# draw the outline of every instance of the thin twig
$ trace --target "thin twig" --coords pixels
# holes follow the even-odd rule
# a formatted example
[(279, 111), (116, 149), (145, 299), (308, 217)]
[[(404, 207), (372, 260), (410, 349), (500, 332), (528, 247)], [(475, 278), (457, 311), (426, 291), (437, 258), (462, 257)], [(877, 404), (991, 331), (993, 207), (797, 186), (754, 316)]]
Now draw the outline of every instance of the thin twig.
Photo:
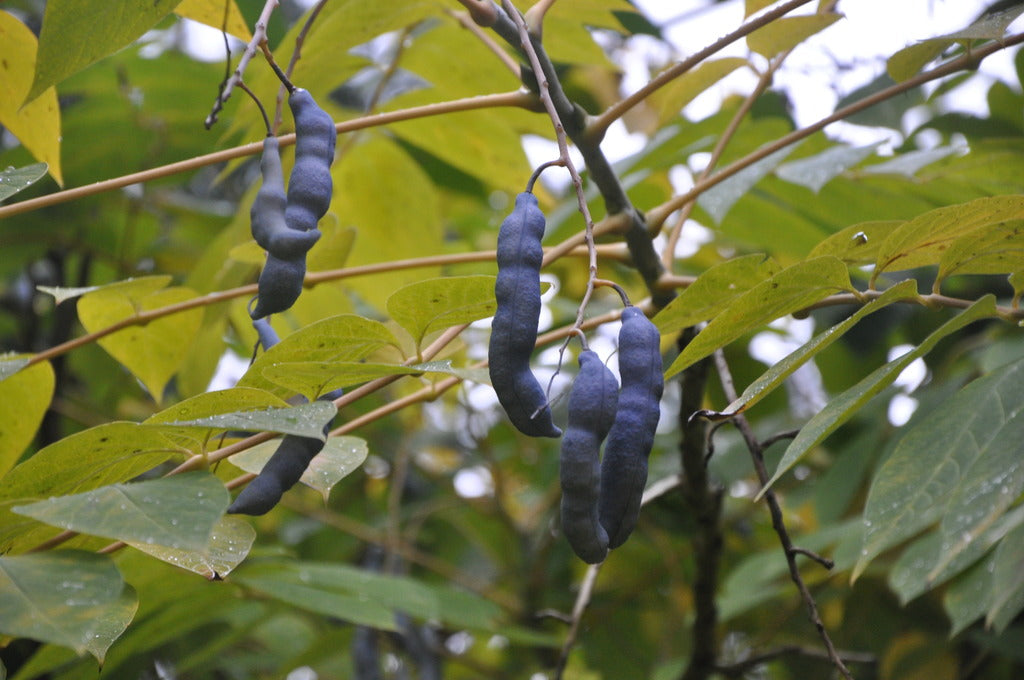
[(603, 563), (593, 564), (588, 567), (580, 586), (573, 608), (571, 616), (571, 623), (562, 646), (554, 676), (555, 680), (561, 680), (572, 648), (575, 644), (583, 614), (591, 599), (594, 586)]
[[(310, 13), (296, 37), (293, 51), (288, 64), (284, 72), (289, 81), (293, 74), (295, 66), (301, 57), (302, 48), (309, 32), (328, 0), (319, 0)], [(288, 91), (283, 80), (276, 95), (274, 126), (275, 133), (281, 124), (284, 101)]]
[(508, 54), (489, 34), (482, 30), (480, 24), (473, 20), (467, 12), (458, 12), (446, 10), (463, 28), (469, 31), (489, 49), (509, 71), (520, 81), (522, 73), (519, 63)]
[(526, 55), (537, 78), (539, 96), (553, 125), (559, 152), (559, 160), (569, 172), (576, 193), (578, 208), (584, 220), (585, 228), (585, 241), (589, 255), (589, 267), (587, 285), (577, 310), (576, 327), (582, 325), (586, 308), (593, 293), (594, 281), (597, 276), (597, 253), (594, 242), (594, 226), (585, 195), (582, 180), (569, 153), (566, 131), (552, 98), (551, 91), (552, 84), (545, 75), (539, 59), (537, 50), (531, 37), (530, 30), (522, 16), (509, 0), (502, 0), (503, 9), (518, 27), (522, 50)]
[(684, 60), (663, 71), (636, 92), (614, 104), (601, 114), (590, 121), (587, 131), (588, 137), (600, 139), (612, 123), (653, 93), (687, 72), (714, 54), (722, 49), (798, 7), (812, 0), (789, 0), (744, 24), (735, 30)]
[[(782, 509), (773, 490), (768, 487), (763, 495), (768, 505), (774, 529), (779, 537), (788, 565), (791, 579), (796, 586), (806, 606), (809, 618), (820, 636), (827, 651), (828, 657), (839, 673), (848, 680), (853, 677), (839, 656), (821, 619), (814, 599), (803, 580), (796, 563), (796, 553), (784, 521)], [(769, 478), (765, 465), (761, 446), (746, 418), (741, 414), (737, 414), (731, 419), (741, 433), (751, 456), (762, 489), (766, 489), (766, 485)], [(722, 350), (717, 350), (714, 354), (715, 363), (726, 398), (731, 402), (738, 398), (731, 373)]]
[(242, 79), (245, 70), (261, 44), (266, 42), (267, 36), (266, 29), (273, 11), (278, 5), (278, 0), (266, 0), (264, 7), (254, 27), (252, 38), (246, 47), (234, 72), (227, 80), (210, 113), (205, 120), (205, 125), (208, 130), (217, 122), (217, 114), (229, 98), (234, 88)]
[[(14, 215), (135, 184), (171, 176), (215, 164), (262, 153), (264, 143), (260, 140), (170, 164), (18, 202), (0, 207), (0, 219)], [(536, 95), (520, 91), (487, 95), (481, 95), (387, 112), (340, 122), (335, 125), (338, 134), (410, 120), (457, 112), (500, 107), (516, 107), (534, 111), (537, 101)], [(284, 147), (295, 144), (295, 133), (279, 136), (279, 146)]]

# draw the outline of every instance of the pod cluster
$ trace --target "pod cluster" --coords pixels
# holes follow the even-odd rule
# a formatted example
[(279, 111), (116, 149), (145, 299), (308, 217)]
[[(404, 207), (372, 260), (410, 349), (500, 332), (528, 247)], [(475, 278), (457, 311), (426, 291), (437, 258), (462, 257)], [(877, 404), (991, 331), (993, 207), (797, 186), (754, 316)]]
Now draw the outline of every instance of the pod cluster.
[[(312, 460), (323, 448), (324, 442), (317, 438), (285, 435), (273, 454), (256, 477), (244, 488), (227, 510), (231, 514), (263, 515), (277, 505), (284, 493), (298, 482)], [(252, 321), (261, 344), (266, 351), (278, 343), (278, 337), (267, 319), (262, 318)], [(338, 389), (321, 396), (320, 400), (334, 400), (342, 395), (342, 390)], [(323, 429), (325, 437), (331, 427), (329, 422)]]
[[(659, 333), (653, 323), (637, 307), (629, 306), (623, 311), (619, 342), (620, 388), (614, 376), (593, 351), (585, 350), (579, 356), (580, 367), (569, 394), (567, 429), (561, 442), (560, 465), (562, 529), (575, 553), (588, 564), (602, 561), (609, 550), (623, 544), (636, 525), (647, 476), (647, 466), (660, 413), (660, 401), (664, 385)], [(529, 366), (536, 339), (541, 306), (539, 274), (543, 256), (541, 245), (546, 221), (532, 192), (518, 194), (513, 212), (501, 223), (497, 248), (498, 274), (495, 289), (497, 308), (492, 325), (488, 353), (490, 378), (500, 403), (513, 425), (527, 436), (561, 437), (561, 431), (553, 422), (546, 394)], [(600, 451), (607, 438), (603, 460)]]
[(249, 315), (255, 320), (290, 308), (301, 294), (306, 270), (306, 255), (322, 235), (316, 226), (329, 207), (333, 189), (330, 168), (334, 153), (336, 133), (331, 117), (317, 105), (307, 90), (297, 88), (289, 94), (289, 105), (294, 116), (296, 132), (296, 155), (286, 195), (277, 137), (268, 136), (264, 141), (261, 163), (262, 183), (250, 212), (252, 236), (267, 253), (267, 259), (259, 278), (257, 302)]

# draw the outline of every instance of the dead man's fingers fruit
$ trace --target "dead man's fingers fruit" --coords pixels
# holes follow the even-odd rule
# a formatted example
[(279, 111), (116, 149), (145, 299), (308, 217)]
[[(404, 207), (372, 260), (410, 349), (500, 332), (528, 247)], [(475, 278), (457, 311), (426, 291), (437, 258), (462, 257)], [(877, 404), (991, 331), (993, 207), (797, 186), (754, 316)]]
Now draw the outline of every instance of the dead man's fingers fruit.
[[(256, 477), (241, 492), (226, 512), (237, 514), (262, 515), (272, 509), (280, 500), (284, 493), (298, 482), (314, 457), (322, 450), (324, 443), (321, 439), (292, 435), (285, 435), (274, 453)], [(343, 395), (343, 390), (337, 389), (320, 396), (319, 400), (332, 401)], [(323, 427), (324, 436), (328, 435), (330, 428), (330, 422)]]
[(607, 438), (601, 471), (600, 519), (608, 534), (610, 548), (615, 548), (626, 540), (636, 525), (647, 476), (647, 464), (660, 414), (660, 401), (664, 385), (659, 332), (639, 308), (631, 306), (623, 310), (619, 341), (619, 364), (622, 383), (616, 416)]
[(260, 345), (263, 347), (264, 351), (268, 350), (274, 346), (279, 342), (279, 337), (267, 318), (264, 317), (253, 320), (252, 324), (258, 335)]
[(319, 107), (307, 90), (298, 88), (289, 95), (289, 104), (295, 121), (296, 135), (295, 163), (290, 176), (287, 196), (286, 221), (292, 230), (307, 231), (314, 229), (329, 207), (333, 188), (330, 166), (333, 161), (336, 139), (336, 131), (332, 117)]
[(617, 411), (619, 386), (614, 375), (593, 351), (585, 350), (579, 354), (579, 371), (573, 382), (568, 401), (568, 423), (561, 442), (560, 465), (560, 479), (562, 492), (561, 509), (562, 530), (574, 552), (584, 561), (591, 564), (601, 562), (608, 552), (608, 534), (600, 522), (598, 508), (600, 488), (600, 448), (611, 427)]
[(288, 229), (285, 220), (286, 199), (283, 173), (280, 156), (278, 138), (269, 134), (264, 140), (260, 165), (262, 182), (250, 210), (252, 236), (260, 246), (266, 250), (270, 250), (270, 243), (274, 235)]
[(305, 257), (300, 257), (288, 260), (280, 259), (269, 253), (258, 281), (257, 303), (250, 313), (251, 319), (257, 319), (289, 309), (301, 294), (306, 268)]
[(285, 435), (275, 452), (257, 476), (241, 492), (228, 509), (227, 513), (254, 515), (262, 515), (276, 506), (285, 492), (298, 482), (309, 463), (322, 448), (324, 443), (316, 438)]
[(525, 434), (533, 436), (558, 437), (562, 433), (552, 422), (550, 409), (545, 392), (531, 371), (529, 362), (536, 340), (541, 306), (539, 274), (543, 255), (541, 244), (545, 226), (545, 219), (533, 194), (526, 192), (517, 195), (514, 211), (503, 221), (499, 233), (497, 248), (498, 274), (495, 289), (497, 308), (492, 324), (488, 355), (491, 382), (501, 404), (514, 426)]

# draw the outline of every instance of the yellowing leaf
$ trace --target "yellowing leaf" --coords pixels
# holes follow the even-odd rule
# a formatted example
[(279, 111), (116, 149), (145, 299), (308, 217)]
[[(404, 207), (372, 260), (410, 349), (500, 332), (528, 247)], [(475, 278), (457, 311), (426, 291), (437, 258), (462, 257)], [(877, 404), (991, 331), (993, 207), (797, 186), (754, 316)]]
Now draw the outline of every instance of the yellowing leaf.
[[(156, 319), (142, 326), (131, 326), (100, 339), (99, 344), (116, 359), (127, 367), (146, 387), (157, 402), (161, 401), (165, 385), (184, 360), (202, 321), (203, 309), (197, 308)], [(87, 331), (94, 332), (135, 316), (142, 312), (185, 301), (197, 297), (195, 292), (182, 286), (159, 290), (170, 277), (147, 277), (110, 285), (84, 295), (77, 303), (79, 318)]]
[(885, 220), (866, 222), (852, 225), (833, 234), (815, 246), (809, 254), (807, 258), (829, 255), (834, 256), (849, 264), (866, 264), (874, 262), (882, 243), (894, 229), (904, 222), (900, 220)]
[(747, 43), (751, 50), (769, 58), (795, 47), (806, 39), (830, 26), (843, 16), (837, 13), (827, 13), (799, 16), (778, 18), (747, 36)]
[(9, 13), (0, 10), (0, 124), (11, 132), (35, 158), (48, 164), (50, 173), (59, 184), (63, 185), (60, 157), (61, 121), (56, 89), (51, 87), (41, 91), (39, 96), (23, 106), (32, 84), (32, 75), (36, 70), (37, 48), (37, 39), (30, 29)]
[(12, 468), (25, 448), (32, 440), (53, 396), (55, 381), (54, 372), (49, 362), (42, 362), (18, 372), (0, 381), (0, 404), (17, 405), (17, 416), (0, 419), (0, 477)]
[[(179, 15), (220, 30), (223, 28), (227, 33), (236, 37), (245, 42), (250, 42), (252, 35), (235, 1), (236, 0), (182, 0), (174, 12)], [(225, 21), (225, 10), (228, 12)]]
[[(300, 478), (302, 483), (320, 492), (326, 501), (332, 488), (342, 479), (360, 467), (368, 455), (367, 442), (359, 437), (345, 436), (330, 437), (322, 449), (312, 460)], [(231, 457), (230, 462), (246, 472), (258, 474), (280, 444), (282, 440), (276, 439), (253, 447)]]
[(1004, 195), (977, 199), (966, 203), (944, 207), (923, 214), (905, 223), (891, 232), (880, 248), (876, 262), (876, 272), (902, 270), (936, 264), (955, 240), (986, 226), (1010, 220), (1024, 219), (1024, 196), (1014, 195)]
[(32, 100), (60, 81), (130, 44), (172, 11), (181, 0), (148, 0), (141, 2), (134, 0), (51, 0), (47, 2), (39, 43), (39, 55), (28, 99)]

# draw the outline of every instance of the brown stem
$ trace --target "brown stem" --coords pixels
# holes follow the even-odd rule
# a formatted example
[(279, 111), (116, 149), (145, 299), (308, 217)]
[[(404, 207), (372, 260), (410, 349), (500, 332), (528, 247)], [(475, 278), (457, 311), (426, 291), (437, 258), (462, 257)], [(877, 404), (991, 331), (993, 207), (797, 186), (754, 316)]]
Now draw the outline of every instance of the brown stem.
[[(838, 672), (848, 680), (853, 680), (852, 675), (839, 656), (821, 619), (814, 599), (801, 576), (796, 561), (796, 552), (784, 521), (784, 516), (777, 498), (772, 489), (768, 489), (763, 493), (771, 515), (772, 525), (780, 540), (788, 566), (791, 579), (796, 586), (807, 609), (808, 616), (822, 640), (830, 660)], [(742, 434), (750, 454), (763, 490), (769, 478), (765, 465), (761, 445), (748, 422), (742, 414), (733, 415), (732, 421)], [(726, 398), (731, 402), (738, 398), (731, 374), (722, 350), (717, 350), (714, 354), (715, 363)]]

